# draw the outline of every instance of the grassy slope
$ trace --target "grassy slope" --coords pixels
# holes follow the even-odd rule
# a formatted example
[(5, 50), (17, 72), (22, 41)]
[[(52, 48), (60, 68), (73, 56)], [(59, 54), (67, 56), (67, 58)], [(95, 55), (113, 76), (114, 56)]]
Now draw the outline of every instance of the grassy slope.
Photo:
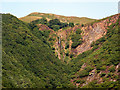
[[(94, 19), (92, 19), (84, 17), (81, 18), (77, 17), (70, 17), (59, 15), (51, 14), (39, 13), (35, 12), (37, 13), (32, 13), (24, 17), (20, 18), (19, 19), (25, 22), (28, 22), (29, 24), (29, 22), (39, 18), (44, 17), (49, 20), (57, 18), (58, 19), (63, 22), (70, 22), (83, 24), (90, 23), (96, 20)], [(32, 17), (32, 18), (31, 19), (31, 17)]]
[(20, 20), (27, 22), (29, 22), (39, 19), (43, 18), (41, 17), (31, 16), (28, 16), (20, 18)]
[(19, 20), (15, 17), (11, 15), (7, 14), (3, 14), (5, 15), (2, 15), (3, 23), (2, 27), (3, 33), (2, 31), (3, 38), (2, 59), (2, 63), (3, 65), (2, 70), (3, 68), (2, 75), (3, 81), (2, 83), (3, 87), (11, 88), (20, 87), (20, 88), (25, 87), (39, 87), (37, 88), (44, 87), (70, 87), (70, 83), (66, 76), (64, 75), (63, 74), (64, 71), (63, 66), (60, 60), (58, 60), (52, 52), (52, 49), (39, 38), (34, 35), (29, 29), (26, 24)]

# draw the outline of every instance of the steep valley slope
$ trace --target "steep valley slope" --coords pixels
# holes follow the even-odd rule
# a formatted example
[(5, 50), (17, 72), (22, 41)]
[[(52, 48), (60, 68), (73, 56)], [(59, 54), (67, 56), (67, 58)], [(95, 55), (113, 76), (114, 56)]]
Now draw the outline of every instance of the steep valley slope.
[[(92, 49), (91, 45), (92, 43), (106, 35), (108, 27), (112, 24), (116, 23), (119, 17), (118, 13), (117, 15), (112, 16), (98, 22), (94, 22), (91, 24), (86, 24), (85, 26), (77, 25), (75, 26), (64, 30), (62, 29), (59, 30), (54, 32), (54, 31), (51, 32), (49, 36), (49, 38), (53, 38), (49, 42), (54, 44), (52, 45), (55, 49), (55, 53), (58, 58), (63, 60), (63, 61), (67, 58), (68, 62), (69, 61), (68, 59), (71, 59), (70, 56), (76, 57), (78, 55), (88, 50)], [(72, 42), (74, 45), (72, 38), (71, 40), (73, 34), (74, 35), (73, 39), (75, 36), (79, 37), (83, 37), (81, 38), (82, 42), (80, 45), (76, 45), (76, 47), (72, 47)], [(80, 30), (82, 31), (78, 34), (75, 33), (78, 31)]]
[[(3, 63), (2, 70), (3, 70), (2, 74), (3, 82), (2, 84), (3, 88), (119, 88), (120, 84), (120, 60), (119, 56), (120, 52), (120, 46), (119, 48), (120, 42), (119, 38), (120, 28), (120, 14), (118, 14), (99, 20), (86, 24), (75, 25), (74, 27), (70, 27), (62, 28), (56, 31), (50, 28), (46, 25), (36, 23), (36, 25), (28, 23), (25, 23), (14, 16), (9, 14), (3, 14), (2, 31), (2, 44), (3, 42), (2, 49), (2, 65)], [(40, 17), (36, 19), (41, 19)]]
[[(116, 86), (117, 83), (119, 83), (119, 74), (120, 76), (119, 70), (120, 66), (119, 51), (118, 45), (119, 47), (119, 36), (118, 38), (119, 30), (119, 18), (120, 14), (116, 14), (116, 15), (111, 16), (94, 22), (90, 24), (85, 24), (84, 26), (80, 25), (75, 25), (77, 26), (67, 28), (65, 29), (61, 29), (57, 31), (51, 31), (48, 40), (56, 56), (62, 61), (66, 63), (67, 63), (67, 65), (73, 68), (70, 72), (75, 75), (71, 76), (71, 82), (77, 87), (101, 87), (105, 85), (107, 87), (109, 87), (110, 84), (112, 88), (113, 87)], [(76, 36), (81, 37), (83, 37), (78, 39), (82, 40), (82, 43), (74, 47), (71, 45), (74, 45), (74, 39), (77, 39)], [(79, 41), (79, 40), (77, 41), (78, 43)]]
[[(63, 70), (64, 66), (60, 60), (56, 57), (55, 56), (50, 47), (46, 44), (42, 38), (43, 37), (38, 37), (33, 34), (35, 33), (32, 33), (31, 29), (29, 29), (28, 25), (21, 21), (19, 19), (12, 15), (8, 14), (2, 14), (2, 44), (3, 42), (2, 47), (2, 88), (49, 88), (47, 87), (52, 88), (69, 87), (73, 87), (69, 80), (66, 76), (67, 75), (64, 69)], [(41, 35), (39, 32), (39, 36)]]

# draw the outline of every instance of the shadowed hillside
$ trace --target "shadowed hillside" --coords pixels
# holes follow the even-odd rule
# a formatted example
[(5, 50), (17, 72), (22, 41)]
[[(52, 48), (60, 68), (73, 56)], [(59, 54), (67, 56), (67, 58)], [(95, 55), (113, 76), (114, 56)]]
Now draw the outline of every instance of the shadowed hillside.
[(39, 37), (35, 36), (32, 32), (28, 25), (24, 23), (15, 17), (11, 15), (7, 14), (3, 14), (2, 17), (3, 22), (2, 23), (2, 43), (3, 41), (2, 48), (2, 65), (3, 63), (2, 70), (2, 86), (5, 88), (28, 88), (45, 88), (67, 87), (71, 87), (70, 83), (67, 77), (65, 76), (67, 75), (63, 68), (64, 68), (64, 66), (61, 62), (54, 54), (49, 46), (45, 41), (44, 34), (39, 32)]

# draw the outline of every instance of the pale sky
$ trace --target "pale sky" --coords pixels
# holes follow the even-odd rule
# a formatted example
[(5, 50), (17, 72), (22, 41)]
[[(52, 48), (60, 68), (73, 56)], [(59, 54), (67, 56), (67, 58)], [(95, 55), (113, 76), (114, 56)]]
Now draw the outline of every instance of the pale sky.
[(0, 0), (3, 2), (68, 2), (66, 3), (71, 2), (118, 2), (120, 0)]
[(4, 1), (0, 1), (1, 3), (2, 10), (1, 8), (0, 11), (0, 12), (5, 13), (10, 13), (19, 18), (19, 17), (23, 17), (33, 12), (50, 13), (61, 15), (68, 16), (86, 17), (90, 18), (99, 19), (116, 14), (118, 13), (118, 1), (120, 0), (2, 0)]

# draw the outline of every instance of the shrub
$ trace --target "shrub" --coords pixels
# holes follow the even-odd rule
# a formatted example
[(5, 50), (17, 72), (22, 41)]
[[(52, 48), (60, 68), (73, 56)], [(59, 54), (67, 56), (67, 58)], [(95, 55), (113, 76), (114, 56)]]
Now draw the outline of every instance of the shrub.
[(101, 72), (99, 71), (101, 70), (97, 70), (97, 73)]
[(58, 25), (52, 25), (51, 28), (52, 29), (56, 31), (60, 29), (60, 26)]
[(81, 29), (77, 29), (76, 32), (76, 34), (81, 34), (82, 30), (81, 32)]
[(82, 44), (82, 40), (77, 41), (79, 42), (73, 42), (71, 47), (74, 48), (75, 48), (79, 45)]
[(52, 50), (55, 50), (54, 46), (53, 48), (52, 46)]
[(68, 24), (66, 23), (61, 23), (60, 28), (63, 28), (68, 26)]
[(54, 41), (55, 39), (54, 40), (51, 36), (49, 39), (49, 41)]
[(71, 39), (73, 43), (72, 44), (72, 48), (76, 48), (78, 45), (82, 44), (83, 41), (80, 39), (82, 39), (81, 34), (80, 36), (81, 30), (79, 29), (77, 29), (76, 33), (71, 36)]
[(99, 46), (97, 46), (95, 45), (92, 49), (92, 51), (96, 50)]
[(54, 20), (50, 20), (49, 23), (50, 26), (55, 25), (60, 25), (60, 23), (59, 19), (52, 19)]
[(72, 79), (77, 77), (75, 75), (71, 75), (71, 79)]
[(69, 53), (66, 53), (66, 56), (69, 56)]
[(76, 83), (80, 83), (80, 80), (77, 80)]
[(69, 23), (70, 28), (71, 27), (74, 27), (74, 23)]
[(106, 69), (106, 66), (103, 66), (99, 69), (104, 70)]
[(108, 72), (107, 77), (111, 77), (111, 74), (109, 73)]
[(47, 24), (47, 19), (45, 18), (41, 18), (43, 19), (38, 19), (31, 22), (33, 24)]
[(85, 70), (88, 72), (89, 72), (94, 69), (92, 66), (88, 66), (84, 68), (86, 69)]
[(107, 70), (111, 71), (109, 72), (115, 72), (115, 66), (113, 66)]
[(85, 24), (80, 25), (83, 27), (84, 25)]
[(100, 42), (105, 42), (106, 41), (105, 37), (103, 37), (97, 40)]
[(76, 83), (80, 83), (81, 84), (85, 83), (85, 80), (77, 80)]
[(111, 64), (108, 62), (105, 64), (108, 66)]
[(70, 58), (71, 58), (75, 55), (72, 54), (70, 54)]
[(95, 44), (94, 40), (91, 44), (91, 46), (92, 48)]
[(108, 77), (110, 77), (114, 75), (113, 73), (108, 73)]
[(76, 23), (76, 25), (81, 25), (78, 23)]
[(75, 82), (76, 82), (76, 80), (72, 81)]
[(96, 67), (97, 70), (105, 70), (106, 68), (106, 66), (98, 65)]
[(102, 77), (106, 75), (106, 73), (101, 73), (100, 76)]
[(87, 70), (82, 70), (81, 72), (80, 70), (79, 77), (81, 78), (89, 75), (89, 72), (85, 71)]
[(78, 45), (82, 44), (83, 41), (79, 39), (81, 39), (81, 35), (77, 34), (73, 34), (75, 35), (72, 35), (71, 39), (73, 43), (72, 44), (72, 48), (76, 48)]
[(81, 80), (80, 82), (81, 84), (85, 83), (85, 80)]
[(69, 44), (68, 43), (65, 47), (65, 49), (69, 48)]
[(120, 72), (120, 66), (118, 69), (118, 72)]
[(96, 67), (97, 70), (101, 70), (100, 66), (101, 67), (102, 66), (98, 65)]

